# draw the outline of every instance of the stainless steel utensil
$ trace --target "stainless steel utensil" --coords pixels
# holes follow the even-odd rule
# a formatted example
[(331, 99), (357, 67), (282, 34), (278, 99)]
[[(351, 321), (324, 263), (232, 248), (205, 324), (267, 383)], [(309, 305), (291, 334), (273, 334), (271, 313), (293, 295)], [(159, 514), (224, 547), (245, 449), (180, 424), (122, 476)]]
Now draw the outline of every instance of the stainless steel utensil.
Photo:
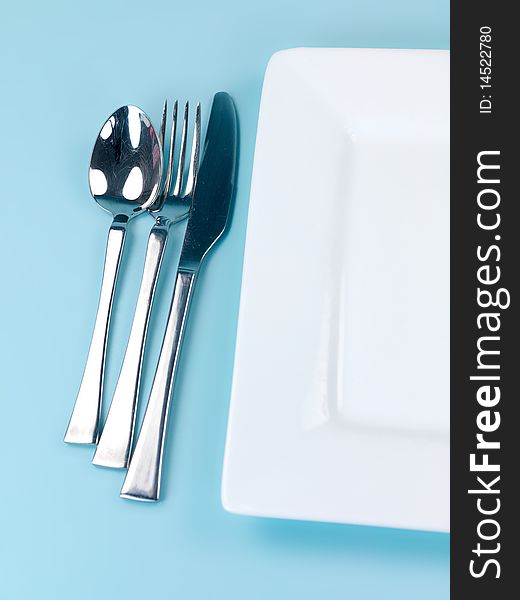
[[(198, 166), (200, 139), (200, 104), (197, 103), (189, 168), (186, 176), (185, 168), (189, 104), (185, 105), (177, 171), (174, 179), (173, 173), (178, 104), (176, 100), (173, 109), (172, 124), (168, 160), (163, 191), (154, 206), (149, 209), (156, 218), (156, 223), (150, 231), (141, 284), (129, 339), (123, 363), (108, 415), (92, 462), (97, 465), (115, 468), (124, 468), (128, 466), (132, 444), (143, 356), (149, 319), (152, 303), (170, 228), (174, 224), (186, 218), (190, 209)], [(166, 127), (167, 107), (165, 102), (161, 129), (163, 133)]]
[(231, 98), (227, 93), (221, 92), (214, 96), (204, 147), (202, 162), (197, 178), (192, 206), (181, 253), (177, 276), (165, 334), (145, 415), (138, 439), (121, 492), (121, 497), (144, 501), (155, 501), (159, 500), (162, 462), (171, 391), (180, 353), (181, 345), (194, 285), (202, 262), (208, 252), (224, 231), (227, 223), (234, 187), (237, 145), (237, 124), (235, 108)]
[(163, 169), (163, 155), (157, 134), (148, 116), (137, 107), (129, 105), (120, 108), (112, 114), (102, 127), (94, 146), (90, 163), (89, 180), (91, 193), (98, 204), (113, 215), (113, 222), (109, 230), (101, 290), (96, 320), (87, 360), (80, 388), (64, 440), (69, 443), (96, 444), (98, 440), (106, 345), (112, 304), (126, 233), (127, 224), (130, 219), (143, 212), (154, 203), (159, 193)]

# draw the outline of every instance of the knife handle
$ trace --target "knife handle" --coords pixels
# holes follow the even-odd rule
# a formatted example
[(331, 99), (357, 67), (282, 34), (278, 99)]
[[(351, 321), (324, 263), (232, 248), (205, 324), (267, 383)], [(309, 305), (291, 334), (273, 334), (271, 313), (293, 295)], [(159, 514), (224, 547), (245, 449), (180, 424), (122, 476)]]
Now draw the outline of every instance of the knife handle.
[(139, 435), (121, 491), (121, 497), (141, 501), (157, 501), (159, 497), (164, 445), (170, 404), (171, 392), (179, 358), (183, 335), (197, 272), (178, 270), (173, 296), (162, 346), (144, 418)]
[(127, 468), (133, 439), (136, 412), (145, 343), (152, 303), (168, 237), (169, 223), (158, 221), (151, 230), (149, 235), (142, 278), (131, 330), (123, 362), (114, 394), (98, 445), (92, 462), (97, 465), (114, 468)]
[(80, 388), (64, 439), (66, 443), (89, 444), (96, 444), (99, 436), (99, 422), (101, 407), (106, 346), (112, 305), (126, 234), (127, 217), (116, 216), (109, 230), (99, 304), (92, 338)]

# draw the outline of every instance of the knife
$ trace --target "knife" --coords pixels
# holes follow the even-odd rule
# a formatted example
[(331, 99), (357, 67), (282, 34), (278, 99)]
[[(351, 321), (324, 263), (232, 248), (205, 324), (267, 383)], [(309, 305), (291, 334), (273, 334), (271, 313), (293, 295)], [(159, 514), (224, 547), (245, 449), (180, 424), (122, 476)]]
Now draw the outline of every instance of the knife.
[(197, 177), (192, 206), (181, 252), (173, 296), (160, 354), (145, 414), (136, 445), (121, 492), (121, 497), (141, 501), (155, 501), (159, 500), (162, 463), (171, 394), (179, 359), (190, 303), (200, 267), (207, 254), (226, 229), (234, 190), (237, 149), (237, 120), (235, 108), (231, 96), (223, 91), (214, 95), (204, 146), (202, 161)]

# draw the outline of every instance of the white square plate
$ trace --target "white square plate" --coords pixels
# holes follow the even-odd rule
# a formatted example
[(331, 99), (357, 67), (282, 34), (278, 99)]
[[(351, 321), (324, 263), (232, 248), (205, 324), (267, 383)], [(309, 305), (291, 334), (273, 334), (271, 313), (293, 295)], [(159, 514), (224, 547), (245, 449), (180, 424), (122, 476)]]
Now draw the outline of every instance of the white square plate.
[(277, 53), (271, 59), (264, 82), (253, 173), (231, 403), (222, 484), (222, 499), (225, 509), (242, 514), (442, 531), (449, 530), (449, 52), (443, 51), (363, 49), (297, 49)]

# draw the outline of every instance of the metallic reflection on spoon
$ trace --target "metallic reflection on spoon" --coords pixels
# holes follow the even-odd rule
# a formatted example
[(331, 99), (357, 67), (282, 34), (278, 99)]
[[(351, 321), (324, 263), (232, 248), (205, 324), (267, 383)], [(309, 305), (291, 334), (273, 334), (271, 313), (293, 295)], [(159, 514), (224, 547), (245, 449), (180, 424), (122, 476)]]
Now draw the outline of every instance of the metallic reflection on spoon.
[[(120, 214), (127, 216), (127, 220), (151, 206), (157, 197), (162, 175), (162, 150), (156, 133), (148, 116), (136, 106), (123, 106), (110, 117), (102, 128), (94, 146), (89, 171), (89, 180), (91, 192), (98, 204), (115, 215)], [(103, 187), (98, 187), (101, 180), (105, 183)]]

